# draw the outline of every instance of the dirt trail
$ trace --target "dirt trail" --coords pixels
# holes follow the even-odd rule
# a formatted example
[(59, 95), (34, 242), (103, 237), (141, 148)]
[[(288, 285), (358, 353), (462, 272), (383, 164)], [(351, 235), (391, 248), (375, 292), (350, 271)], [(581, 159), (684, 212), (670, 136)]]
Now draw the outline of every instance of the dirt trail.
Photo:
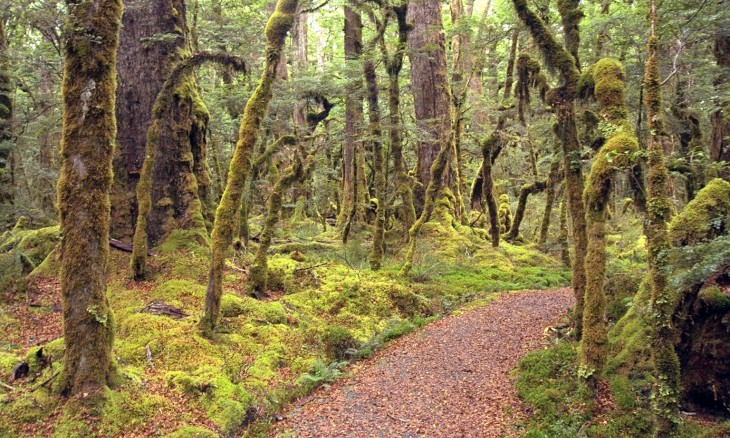
[(501, 437), (513, 435), (512, 421), (523, 414), (509, 377), (510, 372), (528, 351), (539, 348), (545, 327), (558, 321), (574, 303), (570, 287), (552, 291), (529, 291), (503, 295), (486, 306), (448, 317), (401, 338), (356, 367), (353, 377), (339, 381), (328, 390), (321, 388), (287, 412), (271, 436), (280, 437)]

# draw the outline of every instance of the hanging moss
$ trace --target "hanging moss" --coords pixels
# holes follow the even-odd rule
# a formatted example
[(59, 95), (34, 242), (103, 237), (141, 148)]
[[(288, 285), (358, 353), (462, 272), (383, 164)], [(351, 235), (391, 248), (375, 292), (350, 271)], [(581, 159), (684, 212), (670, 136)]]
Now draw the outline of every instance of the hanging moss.
[(525, 125), (525, 110), (531, 101), (531, 94), (530, 89), (534, 88), (537, 89), (541, 100), (544, 102), (549, 88), (545, 74), (541, 72), (541, 68), (539, 62), (531, 57), (528, 53), (523, 52), (519, 56), (517, 63), (517, 81), (515, 93), (518, 103), (518, 113), (520, 122)]
[(61, 170), (58, 185), (58, 204), (63, 238), (61, 244), (61, 282), (65, 351), (62, 371), (55, 386), (67, 396), (86, 393), (83, 402), (91, 404), (103, 398), (105, 387), (113, 383), (115, 368), (112, 356), (112, 347), (114, 335), (114, 319), (106, 295), (106, 274), (109, 246), (110, 199), (109, 194), (112, 181), (112, 161), (116, 130), (115, 114), (116, 58), (123, 3), (119, 0), (79, 1), (67, 1), (69, 12), (64, 46), (63, 109), (63, 122), (61, 144)]

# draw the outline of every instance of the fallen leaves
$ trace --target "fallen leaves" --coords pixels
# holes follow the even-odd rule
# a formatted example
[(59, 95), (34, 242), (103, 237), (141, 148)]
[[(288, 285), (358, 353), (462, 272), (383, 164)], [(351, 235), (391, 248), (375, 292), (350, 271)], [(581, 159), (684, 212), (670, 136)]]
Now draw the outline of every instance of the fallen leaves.
[(512, 427), (522, 411), (509, 376), (519, 359), (530, 350), (540, 347), (544, 327), (557, 321), (573, 303), (572, 289), (564, 288), (556, 291), (534, 291), (505, 294), (487, 306), (445, 318), (398, 340), (362, 364), (351, 379), (338, 381), (329, 389), (320, 389), (286, 414), (273, 433), (293, 433), (298, 437), (421, 437), (502, 437), (516, 434)]

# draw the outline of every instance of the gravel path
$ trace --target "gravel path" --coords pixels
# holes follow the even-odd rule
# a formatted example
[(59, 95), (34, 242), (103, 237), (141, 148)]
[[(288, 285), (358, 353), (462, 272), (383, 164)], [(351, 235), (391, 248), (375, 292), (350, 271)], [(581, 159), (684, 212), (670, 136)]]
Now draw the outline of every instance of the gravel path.
[(280, 437), (479, 437), (479, 438), (512, 436), (510, 423), (521, 415), (520, 406), (509, 377), (510, 372), (528, 351), (539, 348), (544, 328), (558, 321), (573, 304), (572, 289), (564, 288), (552, 291), (528, 291), (503, 295), (489, 305), (460, 314), (450, 316), (397, 340), (368, 360), (356, 365), (353, 376), (339, 381), (328, 389), (321, 388), (291, 409), (277, 426), (271, 436)]

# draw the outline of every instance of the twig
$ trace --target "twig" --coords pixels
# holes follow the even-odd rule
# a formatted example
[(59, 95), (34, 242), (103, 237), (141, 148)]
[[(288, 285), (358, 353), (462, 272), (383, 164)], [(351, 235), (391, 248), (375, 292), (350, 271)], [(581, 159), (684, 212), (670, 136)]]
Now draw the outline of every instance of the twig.
[(14, 392), (15, 388), (9, 385), (4, 383), (5, 382), (0, 382), (0, 386), (7, 389)]
[(148, 344), (145, 348), (146, 356), (149, 366), (152, 367), (154, 366), (152, 356), (151, 350)]

